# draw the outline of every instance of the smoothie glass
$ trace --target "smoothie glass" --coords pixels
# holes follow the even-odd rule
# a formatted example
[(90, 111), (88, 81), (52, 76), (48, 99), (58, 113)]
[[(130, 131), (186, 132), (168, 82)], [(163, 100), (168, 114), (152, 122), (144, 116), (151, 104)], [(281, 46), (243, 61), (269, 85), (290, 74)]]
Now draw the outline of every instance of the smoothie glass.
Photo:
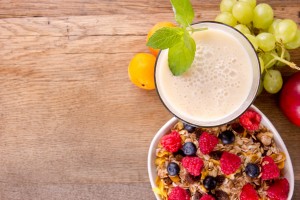
[[(220, 117), (209, 119), (209, 120), (198, 118), (189, 113), (189, 111), (184, 112), (176, 106), (174, 106), (174, 98), (176, 102), (176, 98), (168, 96), (163, 84), (167, 83), (169, 81), (164, 80), (163, 67), (165, 67), (167, 58), (168, 50), (161, 51), (157, 58), (155, 69), (155, 77), (156, 89), (159, 96), (161, 100), (167, 109), (174, 115), (179, 119), (183, 121), (192, 125), (204, 127), (211, 127), (221, 125), (229, 122), (235, 119), (241, 115), (253, 102), (259, 89), (261, 72), (260, 71), (260, 63), (255, 50), (251, 43), (242, 33), (235, 29), (229, 26), (225, 25), (221, 23), (208, 21), (205, 21), (193, 24), (193, 28), (203, 28), (205, 27), (209, 30), (214, 30), (217, 32), (221, 32), (233, 37), (241, 46), (241, 50), (248, 56), (248, 61), (247, 69), (250, 70), (249, 76), (251, 76), (251, 82), (247, 90), (242, 90), (247, 92), (244, 99), (232, 110), (227, 113), (221, 114)], [(237, 95), (237, 91), (233, 90), (225, 93), (227, 95)], [(217, 59), (218, 55), (213, 55), (208, 59)], [(210, 90), (214, 90), (214, 88), (206, 88)], [(223, 43), (222, 43), (217, 46), (223, 46)], [(193, 88), (193, 90), (197, 90), (197, 88)], [(185, 104), (185, 102), (181, 102), (181, 104)], [(190, 104), (190, 102), (186, 102), (186, 104)], [(193, 109), (197, 109), (196, 105)], [(197, 98), (192, 101), (197, 101)], [(230, 44), (228, 48), (230, 51)], [(215, 105), (216, 107), (219, 105)]]

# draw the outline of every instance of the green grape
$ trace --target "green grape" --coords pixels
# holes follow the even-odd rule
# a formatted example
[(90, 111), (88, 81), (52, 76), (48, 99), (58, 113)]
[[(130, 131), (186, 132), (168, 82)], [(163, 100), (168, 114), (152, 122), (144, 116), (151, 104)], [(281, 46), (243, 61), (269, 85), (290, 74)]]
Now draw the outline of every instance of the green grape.
[(256, 6), (253, 13), (253, 24), (255, 28), (264, 29), (268, 29), (268, 27), (272, 24), (274, 17), (273, 9), (268, 4), (262, 3)]
[(237, 24), (237, 20), (235, 19), (231, 13), (227, 12), (223, 12), (219, 14), (215, 19), (215, 21), (220, 22), (226, 24), (230, 26), (235, 26)]
[(286, 49), (295, 49), (299, 47), (300, 47), (300, 30), (298, 29), (296, 34), (293, 40), (285, 44)]
[(235, 4), (234, 5), (232, 9), (232, 13), (235, 18), (242, 24), (248, 25), (246, 24), (248, 24), (252, 21), (253, 17), (253, 9), (249, 3), (247, 3), (239, 1)]
[(242, 24), (239, 24), (234, 27), (234, 28), (238, 30), (244, 34), (244, 35), (247, 34), (251, 34), (251, 33), (248, 27)]
[(233, 5), (238, 1), (236, 0), (222, 0), (220, 4), (220, 8), (221, 12), (231, 12)]
[(283, 21), (280, 19), (274, 19), (274, 20), (270, 26), (269, 27), (268, 32), (272, 34), (274, 34), (275, 30), (275, 28), (280, 21)]
[(274, 50), (270, 52), (266, 52), (261, 55), (262, 60), (263, 58), (265, 68), (267, 69), (275, 65), (277, 61), (277, 60), (273, 58), (275, 57), (270, 54), (272, 54), (276, 56), (277, 56), (277, 52), (276, 54), (275, 50)]
[(277, 41), (280, 42), (282, 41), (285, 44), (293, 40), (297, 32), (297, 30), (298, 28), (296, 23), (292, 20), (288, 19), (285, 19), (281, 21), (276, 25), (274, 34)]
[(261, 72), (262, 75), (264, 71), (264, 62), (262, 58), (260, 56), (259, 59)]
[(280, 71), (276, 70), (268, 70), (267, 73), (265, 73), (263, 81), (264, 89), (268, 92), (272, 94), (279, 92), (282, 87), (283, 82), (282, 77)]
[(250, 34), (245, 34), (245, 35), (251, 43), (256, 51), (258, 50), (258, 42), (256, 37)]
[(258, 41), (258, 44), (259, 48), (266, 52), (266, 51), (270, 51), (274, 49), (275, 47), (275, 43), (276, 41), (274, 36), (270, 33), (261, 33), (256, 36), (256, 37)]
[[(283, 59), (287, 61), (290, 61), (290, 55), (288, 51), (286, 50), (284, 50)], [(277, 61), (276, 64), (276, 66), (281, 67), (286, 66), (284, 65), (288, 65), (287, 64), (280, 61)], [(281, 57), (282, 52), (282, 48), (278, 48), (277, 51), (278, 56)]]
[(238, 0), (241, 2), (245, 2), (249, 4), (251, 4), (249, 5), (253, 8), (251, 9), (254, 9), (256, 5), (256, 0)]

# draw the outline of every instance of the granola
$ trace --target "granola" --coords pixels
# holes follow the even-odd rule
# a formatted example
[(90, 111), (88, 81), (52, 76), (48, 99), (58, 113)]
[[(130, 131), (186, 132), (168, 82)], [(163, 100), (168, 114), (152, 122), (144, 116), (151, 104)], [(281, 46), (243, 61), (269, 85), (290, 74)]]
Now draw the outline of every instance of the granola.
[[(197, 148), (195, 156), (201, 158), (204, 164), (200, 176), (192, 176), (182, 164), (182, 160), (185, 156), (181, 149), (176, 152), (169, 152), (159, 143), (156, 152), (156, 158), (155, 162), (157, 171), (156, 187), (152, 190), (160, 195), (163, 200), (167, 199), (172, 189), (177, 186), (186, 189), (190, 195), (192, 200), (198, 200), (202, 196), (206, 194), (210, 194), (216, 199), (228, 199), (232, 200), (239, 199), (243, 186), (248, 183), (252, 184), (261, 200), (268, 199), (267, 190), (275, 180), (262, 180), (262, 174), (263, 158), (267, 156), (272, 158), (280, 171), (284, 168), (285, 160), (285, 154), (277, 147), (273, 138), (273, 133), (260, 123), (259, 128), (255, 131), (245, 129), (239, 122), (239, 118), (234, 121), (218, 127), (208, 128), (196, 128), (191, 134), (185, 129), (182, 121), (177, 122), (170, 132), (174, 131), (178, 132), (181, 138), (182, 145), (188, 142), (192, 142)], [(220, 164), (220, 159), (224, 151), (238, 156), (241, 160), (241, 164), (235, 172), (227, 175), (223, 173)], [(199, 148), (199, 138), (204, 131), (219, 138), (219, 142), (209, 154), (203, 154)], [(230, 144), (224, 144), (220, 138), (220, 134), (225, 131), (231, 131), (234, 135), (234, 142)], [(258, 166), (259, 169), (257, 177), (250, 177), (246, 172), (246, 165), (251, 164)], [(167, 168), (170, 162), (175, 163), (179, 166), (180, 170), (177, 175), (173, 176), (169, 175)], [(205, 187), (204, 179), (209, 176), (213, 177), (216, 182), (216, 186), (212, 189)]]

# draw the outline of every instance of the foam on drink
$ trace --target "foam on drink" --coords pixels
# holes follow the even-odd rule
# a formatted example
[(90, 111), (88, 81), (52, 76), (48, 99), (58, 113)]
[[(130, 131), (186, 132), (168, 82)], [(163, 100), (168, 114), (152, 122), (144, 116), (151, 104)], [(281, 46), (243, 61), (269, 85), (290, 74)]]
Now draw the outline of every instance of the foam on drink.
[(213, 29), (207, 29), (209, 30), (197, 32), (193, 34), (197, 48), (194, 61), (190, 69), (182, 75), (178, 76), (173, 76), (168, 66), (167, 51), (162, 52), (160, 56), (162, 56), (160, 66), (157, 66), (156, 76), (157, 84), (161, 98), (169, 108), (176, 108), (175, 115), (179, 113), (186, 118), (191, 118), (196, 121), (213, 121), (223, 118), (235, 111), (244, 103), (248, 96), (250, 91), (253, 79), (253, 71), (251, 61), (247, 52), (240, 42), (233, 36), (221, 30)]

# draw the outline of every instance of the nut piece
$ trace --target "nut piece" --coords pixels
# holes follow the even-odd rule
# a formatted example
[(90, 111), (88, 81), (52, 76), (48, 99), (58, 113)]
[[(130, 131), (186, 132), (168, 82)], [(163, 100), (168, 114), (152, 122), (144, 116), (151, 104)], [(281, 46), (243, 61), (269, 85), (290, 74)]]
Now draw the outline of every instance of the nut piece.
[(183, 123), (180, 121), (178, 123), (177, 122), (173, 128), (174, 129), (178, 131), (181, 131), (184, 127)]
[(273, 136), (273, 134), (269, 132), (265, 132), (263, 133), (258, 133), (257, 136), (258, 140), (262, 142), (265, 146), (267, 146), (271, 145)]

